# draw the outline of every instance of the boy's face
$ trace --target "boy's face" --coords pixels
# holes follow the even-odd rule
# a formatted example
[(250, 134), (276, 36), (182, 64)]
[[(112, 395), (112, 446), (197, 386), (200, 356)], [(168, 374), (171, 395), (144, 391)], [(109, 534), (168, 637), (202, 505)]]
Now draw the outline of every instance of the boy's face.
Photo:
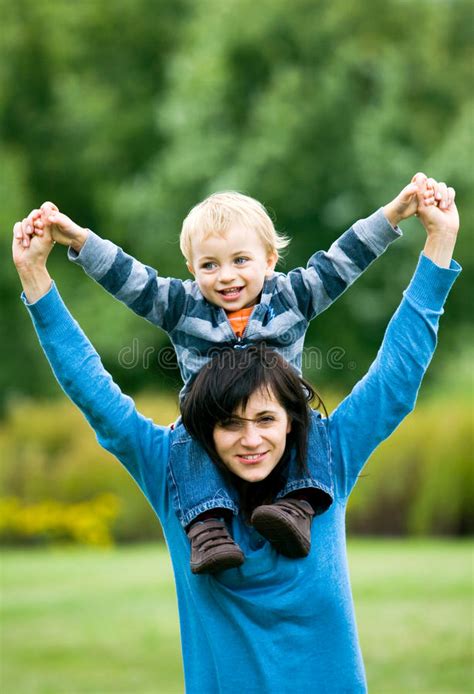
[(258, 302), (265, 278), (271, 275), (276, 265), (277, 253), (269, 254), (257, 233), (234, 224), (224, 236), (212, 235), (205, 239), (195, 241), (192, 245), (192, 263), (188, 263), (188, 268), (195, 278), (204, 297), (210, 302), (230, 312), (252, 306)]

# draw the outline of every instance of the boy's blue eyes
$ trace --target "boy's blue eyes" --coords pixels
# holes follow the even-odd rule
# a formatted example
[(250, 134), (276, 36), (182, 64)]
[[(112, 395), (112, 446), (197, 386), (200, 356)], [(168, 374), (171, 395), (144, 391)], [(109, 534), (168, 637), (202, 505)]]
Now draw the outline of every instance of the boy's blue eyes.
[[(201, 267), (204, 270), (211, 270), (216, 268), (217, 267), (217, 263), (209, 261), (210, 262), (203, 263)], [(238, 257), (233, 260), (235, 264), (240, 266), (244, 264), (249, 261), (249, 258), (245, 257), (241, 256), (243, 257)]]

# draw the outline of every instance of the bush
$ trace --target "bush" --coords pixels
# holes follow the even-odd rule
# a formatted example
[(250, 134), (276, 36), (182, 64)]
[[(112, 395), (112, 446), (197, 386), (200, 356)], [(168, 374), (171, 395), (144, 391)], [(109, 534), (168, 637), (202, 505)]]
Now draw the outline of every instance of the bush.
[[(48, 539), (66, 538), (72, 541), (85, 541), (87, 523), (99, 523), (101, 499), (115, 499), (117, 503), (116, 516), (102, 520), (102, 539), (108, 533), (117, 542), (162, 539), (160, 526), (155, 515), (128, 474), (111, 455), (99, 447), (89, 426), (72, 404), (65, 400), (57, 402), (21, 402), (11, 405), (0, 428), (0, 457), (4, 462), (0, 472), (0, 498), (5, 497), (2, 507), (4, 518), (3, 540)], [(395, 434), (378, 449), (363, 472), (350, 501), (348, 513), (348, 525), (353, 532), (388, 534), (466, 534), (473, 530), (473, 507), (471, 413), (469, 396), (458, 392), (449, 397), (444, 390), (443, 400), (434, 397), (420, 403)], [(173, 421), (178, 414), (174, 398), (142, 397), (138, 401), (139, 410), (161, 424)], [(78, 530), (79, 517), (83, 518), (85, 535)], [(335, 397), (325, 394), (326, 402), (334, 403)], [(29, 534), (20, 528), (33, 528)]]
[(411, 414), (394, 435), (380, 446), (363, 472), (350, 501), (348, 512), (348, 523), (351, 530), (366, 533), (414, 534), (419, 535), (436, 534), (465, 535), (474, 530), (473, 507), (472, 436), (472, 420), (470, 399), (457, 396), (448, 401), (435, 399), (421, 405)]
[[(0, 497), (13, 499), (31, 510), (37, 504), (50, 500), (64, 504), (64, 509), (85, 502), (91, 503), (98, 495), (111, 494), (121, 503), (112, 531), (114, 539), (120, 542), (161, 539), (162, 533), (156, 517), (136, 485), (132, 483), (129, 475), (113, 456), (99, 446), (91, 429), (82, 416), (71, 403), (64, 399), (57, 402), (22, 401), (11, 405), (0, 428), (0, 458), (4, 461), (0, 471)], [(162, 399), (143, 396), (139, 401), (139, 410), (159, 422), (169, 423), (177, 418), (176, 402), (171, 398)]]
[(0, 500), (0, 538), (3, 543), (10, 544), (26, 543), (31, 544), (45, 544), (53, 542), (64, 543), (69, 541), (81, 544), (99, 546), (109, 546), (113, 544), (112, 525), (117, 515), (120, 505), (118, 498), (111, 494), (103, 494), (90, 501), (86, 501), (74, 504), (67, 504), (51, 500), (47, 500), (33, 504), (25, 504), (15, 497), (8, 497)]

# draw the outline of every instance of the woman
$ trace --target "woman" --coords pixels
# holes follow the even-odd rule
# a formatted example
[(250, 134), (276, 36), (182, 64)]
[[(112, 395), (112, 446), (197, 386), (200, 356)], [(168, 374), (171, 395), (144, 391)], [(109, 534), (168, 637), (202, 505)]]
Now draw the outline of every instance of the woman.
[[(172, 506), (170, 478), (174, 466), (200, 446), (181, 425), (174, 429), (157, 426), (136, 411), (133, 401), (122, 393), (102, 367), (100, 359), (63, 304), (45, 268), (52, 243), (50, 238), (33, 238), (30, 248), (23, 248), (19, 239), (13, 238), (13, 256), (24, 290), (23, 296), (48, 359), (62, 387), (87, 417), (101, 444), (120, 460), (140, 487), (162, 523), (172, 559), (177, 590), (186, 685), (188, 692), (304, 692), (366, 692), (366, 682), (357, 636), (345, 548), (345, 512), (347, 499), (365, 462), (378, 443), (387, 437), (414, 406), (419, 386), (435, 347), (437, 326), (447, 294), (461, 268), (451, 259), (459, 223), (453, 191), (440, 184), (442, 199), (438, 206), (425, 207), (420, 199), (419, 213), (428, 234), (423, 254), (398, 310), (391, 320), (378, 356), (367, 374), (328, 419), (310, 410), (306, 455), (331, 459), (335, 499), (328, 511), (314, 519), (317, 529), (309, 556), (293, 560), (276, 553), (241, 513), (232, 518), (232, 533), (246, 554), (243, 566), (211, 575), (192, 575), (189, 571), (189, 543)], [(301, 401), (307, 396), (303, 383), (276, 360), (268, 369), (269, 354), (256, 350), (249, 358), (245, 373), (234, 363), (235, 374), (225, 374), (222, 360), (216, 360), (197, 379), (182, 416), (190, 429), (229, 475), (249, 512), (284, 484), (285, 464), (302, 443), (277, 380), (287, 378)], [(21, 237), (21, 228), (15, 225), (15, 236)]]

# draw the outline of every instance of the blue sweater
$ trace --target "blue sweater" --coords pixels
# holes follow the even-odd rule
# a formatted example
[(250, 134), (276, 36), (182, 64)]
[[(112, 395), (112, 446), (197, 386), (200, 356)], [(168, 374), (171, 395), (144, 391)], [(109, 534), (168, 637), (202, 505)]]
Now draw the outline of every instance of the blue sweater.
[(43, 349), (61, 386), (87, 417), (101, 444), (118, 458), (138, 484), (162, 523), (173, 565), (177, 591), (186, 687), (188, 694), (294, 693), (308, 691), (327, 694), (357, 694), (367, 689), (357, 634), (345, 547), (345, 516), (347, 499), (366, 460), (378, 444), (390, 434), (414, 407), (420, 383), (435, 349), (437, 330), (443, 304), (460, 268), (453, 260), (450, 269), (440, 269), (422, 254), (414, 276), (397, 311), (389, 323), (380, 351), (369, 371), (327, 420), (335, 487), (335, 501), (326, 513), (314, 519), (311, 555), (297, 561), (280, 556), (257, 532), (243, 523), (240, 517), (234, 517), (232, 533), (247, 555), (243, 566), (215, 575), (192, 575), (189, 569), (190, 544), (172, 508), (167, 473), (170, 445), (175, 434), (170, 428), (157, 425), (137, 412), (133, 400), (121, 393), (101, 364), (100, 358), (62, 302), (55, 286), (29, 309)]

